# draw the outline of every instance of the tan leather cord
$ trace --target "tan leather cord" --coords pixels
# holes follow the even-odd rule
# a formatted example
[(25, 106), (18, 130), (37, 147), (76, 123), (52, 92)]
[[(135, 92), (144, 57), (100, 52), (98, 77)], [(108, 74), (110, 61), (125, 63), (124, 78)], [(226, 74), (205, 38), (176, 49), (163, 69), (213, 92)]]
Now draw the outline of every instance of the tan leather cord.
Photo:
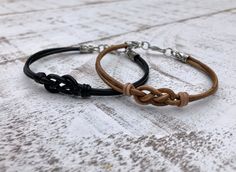
[(96, 62), (96, 68), (97, 72), (104, 82), (110, 86), (113, 89), (126, 95), (130, 96), (134, 96), (135, 101), (140, 104), (150, 104), (158, 106), (172, 105), (182, 107), (186, 105), (190, 102), (198, 100), (206, 97), (213, 94), (217, 91), (218, 85), (218, 79), (214, 71), (206, 65), (196, 59), (192, 57), (188, 57), (186, 63), (202, 71), (208, 75), (212, 81), (212, 87), (208, 90), (205, 92), (199, 94), (191, 95), (190, 95), (186, 92), (180, 92), (176, 94), (175, 92), (168, 88), (161, 88), (157, 89), (153, 87), (146, 85), (140, 86), (136, 88), (131, 84), (129, 83), (124, 84), (118, 81), (106, 73), (102, 67), (100, 62), (103, 57), (108, 53), (112, 51), (124, 48), (127, 48), (128, 44), (122, 44), (118, 45), (114, 45), (103, 50), (98, 56)]

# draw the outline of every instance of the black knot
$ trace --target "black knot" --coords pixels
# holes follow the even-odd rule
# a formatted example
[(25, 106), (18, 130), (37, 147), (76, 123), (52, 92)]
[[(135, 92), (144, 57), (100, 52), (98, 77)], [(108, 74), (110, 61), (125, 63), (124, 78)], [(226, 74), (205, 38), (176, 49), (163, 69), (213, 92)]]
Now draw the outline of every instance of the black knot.
[(44, 86), (46, 90), (52, 93), (58, 93), (60, 92), (58, 88), (59, 88), (60, 81), (59, 83), (58, 78), (59, 80), (60, 76), (54, 74), (50, 74), (45, 77), (50, 81), (48, 83), (44, 83)]
[(58, 92), (65, 94), (78, 96), (80, 92), (79, 90), (80, 90), (79, 84), (77, 82), (72, 76), (68, 75), (59, 76), (54, 74), (50, 74), (45, 77), (50, 81), (48, 83), (44, 83), (45, 88), (50, 92), (53, 93), (60, 93)]
[(45, 73), (38, 73), (37, 76), (37, 81), (43, 84), (48, 91), (52, 93), (61, 93), (70, 95), (79, 96), (83, 97), (83, 98), (91, 96), (91, 86), (87, 84), (78, 84), (77, 82), (73, 77), (69, 75), (65, 75), (61, 76), (53, 74), (46, 75)]
[(47, 76), (44, 72), (39, 72), (37, 73), (36, 74), (34, 79), (37, 83), (44, 84), (48, 81)]
[(64, 93), (73, 95), (78, 96), (79, 94), (79, 85), (75, 79), (70, 75), (63, 75), (62, 78), (64, 78), (66, 80), (66, 84), (65, 86), (67, 90), (67, 91)]
[(79, 87), (81, 88), (80, 92), (80, 96), (84, 98), (92, 96), (91, 95), (91, 86), (87, 84), (83, 84)]

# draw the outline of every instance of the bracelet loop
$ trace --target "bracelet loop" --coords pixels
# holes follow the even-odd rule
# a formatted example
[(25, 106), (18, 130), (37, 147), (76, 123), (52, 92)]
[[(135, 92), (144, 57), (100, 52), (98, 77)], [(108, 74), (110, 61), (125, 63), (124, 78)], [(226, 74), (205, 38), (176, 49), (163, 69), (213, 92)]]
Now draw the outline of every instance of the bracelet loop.
[[(103, 96), (118, 95), (122, 93), (116, 91), (112, 89), (104, 89), (92, 88), (90, 85), (86, 84), (79, 84), (73, 77), (69, 75), (65, 75), (61, 76), (54, 74), (49, 74), (47, 75), (43, 72), (34, 73), (30, 68), (30, 65), (36, 61), (42, 58), (50, 55), (55, 54), (72, 51), (77, 51), (81, 53), (89, 53), (98, 52), (103, 49), (107, 48), (108, 46), (107, 44), (103, 44), (98, 46), (88, 45), (81, 45), (78, 47), (69, 47), (55, 48), (43, 50), (36, 53), (29, 57), (26, 62), (24, 68), (24, 73), (29, 77), (36, 81), (38, 83), (43, 84), (46, 90), (52, 93), (61, 93), (74, 96), (88, 97), (92, 95)], [(133, 60), (137, 65), (141, 67), (144, 72), (144, 76), (132, 85), (138, 86), (142, 85), (147, 81), (149, 73), (149, 68), (147, 63), (137, 54), (136, 55), (133, 59)]]
[(149, 46), (149, 48), (165, 54), (167, 50), (170, 50), (170, 55), (183, 62), (187, 63), (192, 66), (206, 73), (211, 78), (212, 82), (212, 86), (208, 91), (198, 94), (194, 95), (190, 95), (186, 92), (182, 92), (176, 93), (172, 90), (168, 88), (160, 88), (156, 89), (153, 87), (146, 85), (141, 86), (137, 87), (129, 83), (125, 84), (120, 83), (120, 82), (113, 78), (105, 72), (100, 63), (101, 59), (108, 53), (113, 52), (111, 51), (116, 51), (121, 48), (125, 48), (129, 51), (133, 52), (127, 54), (132, 54), (136, 53), (132, 50), (141, 47), (142, 43), (133, 41), (131, 41), (123, 44), (115, 45), (107, 48), (102, 51), (98, 56), (96, 62), (96, 69), (99, 75), (109, 86), (117, 91), (130, 96), (132, 95), (137, 103), (147, 105), (145, 104), (150, 104), (158, 106), (172, 105), (181, 107), (185, 106), (190, 102), (198, 100), (206, 97), (213, 94), (217, 91), (218, 85), (218, 79), (214, 71), (206, 65), (199, 61), (189, 55), (175, 51), (170, 48), (164, 49), (154, 46)]

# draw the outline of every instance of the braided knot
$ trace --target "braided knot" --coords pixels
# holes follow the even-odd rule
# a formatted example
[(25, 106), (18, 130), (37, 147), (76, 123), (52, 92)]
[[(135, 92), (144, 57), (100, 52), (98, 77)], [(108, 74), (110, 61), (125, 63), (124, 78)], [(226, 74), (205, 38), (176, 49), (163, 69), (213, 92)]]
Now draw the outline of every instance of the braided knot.
[(71, 76), (70, 75), (66, 75), (60, 76), (54, 74), (50, 74), (46, 76), (47, 80), (48, 81), (44, 83), (45, 88), (50, 92), (53, 93), (62, 93), (72, 95), (78, 95), (78, 90), (79, 90), (77, 81)]
[(46, 75), (45, 73), (38, 73), (36, 78), (39, 83), (44, 84), (45, 89), (52, 93), (60, 93), (77, 96), (85, 97), (89, 97), (90, 95), (91, 86), (86, 84), (78, 84), (76, 80), (71, 76), (70, 75), (66, 75), (60, 76), (53, 74)]
[(166, 88), (162, 88), (156, 89), (152, 87), (143, 85), (137, 88), (134, 95), (135, 101), (140, 104), (150, 104), (158, 106), (172, 105), (176, 105), (180, 107), (187, 105), (189, 100), (189, 96), (188, 93), (184, 92), (179, 92), (181, 93), (176, 94), (170, 89)]

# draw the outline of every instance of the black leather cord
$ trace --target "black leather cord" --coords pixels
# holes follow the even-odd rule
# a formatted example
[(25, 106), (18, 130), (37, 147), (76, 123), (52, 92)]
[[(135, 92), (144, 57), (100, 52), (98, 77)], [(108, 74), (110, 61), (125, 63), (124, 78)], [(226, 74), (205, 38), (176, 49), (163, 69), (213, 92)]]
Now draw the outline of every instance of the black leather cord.
[[(76, 51), (80, 52), (80, 47), (64, 47), (60, 48), (56, 48), (46, 49), (38, 52), (29, 57), (26, 62), (23, 69), (25, 74), (32, 79), (41, 84), (44, 84), (44, 86), (49, 92), (54, 93), (61, 93), (71, 95), (84, 97), (88, 97), (93, 95), (100, 96), (105, 96), (118, 95), (122, 94), (112, 89), (104, 89), (92, 88), (90, 85), (86, 84), (79, 84), (72, 76), (68, 75), (59, 76), (55, 74), (49, 74), (47, 75), (43, 72), (34, 73), (30, 68), (30, 65), (36, 61), (46, 56), (48, 56), (54, 54), (62, 53), (63, 52)], [(147, 63), (139, 56), (141, 55), (136, 55), (133, 59), (135, 63), (136, 63), (141, 67), (144, 72), (144, 73), (143, 77), (133, 84), (136, 87), (143, 85), (148, 79), (149, 71), (149, 67)]]

